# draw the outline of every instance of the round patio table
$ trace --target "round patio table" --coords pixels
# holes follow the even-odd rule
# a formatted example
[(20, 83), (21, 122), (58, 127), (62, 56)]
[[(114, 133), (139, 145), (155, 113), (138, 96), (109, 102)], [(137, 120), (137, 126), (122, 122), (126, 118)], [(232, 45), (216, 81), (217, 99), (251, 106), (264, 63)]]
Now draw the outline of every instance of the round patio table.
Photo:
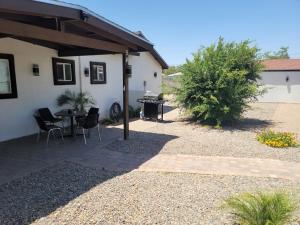
[(60, 111), (56, 113), (55, 112), (55, 116), (62, 117), (62, 118), (66, 118), (66, 117), (70, 118), (70, 134), (65, 135), (63, 136), (70, 137), (75, 137), (74, 122), (74, 118), (77, 117), (85, 116), (87, 113), (84, 111), (65, 110), (61, 110), (63, 111)]

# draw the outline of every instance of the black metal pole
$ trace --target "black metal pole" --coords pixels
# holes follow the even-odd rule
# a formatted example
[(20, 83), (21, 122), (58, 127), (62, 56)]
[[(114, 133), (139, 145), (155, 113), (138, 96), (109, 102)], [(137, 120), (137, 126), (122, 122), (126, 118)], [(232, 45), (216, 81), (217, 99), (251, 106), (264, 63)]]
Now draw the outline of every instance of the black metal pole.
[(123, 74), (123, 116), (124, 134), (124, 140), (127, 140), (129, 137), (129, 110), (128, 107), (129, 103), (128, 80), (128, 76), (126, 68), (127, 68), (128, 62), (128, 53), (124, 54), (122, 54)]

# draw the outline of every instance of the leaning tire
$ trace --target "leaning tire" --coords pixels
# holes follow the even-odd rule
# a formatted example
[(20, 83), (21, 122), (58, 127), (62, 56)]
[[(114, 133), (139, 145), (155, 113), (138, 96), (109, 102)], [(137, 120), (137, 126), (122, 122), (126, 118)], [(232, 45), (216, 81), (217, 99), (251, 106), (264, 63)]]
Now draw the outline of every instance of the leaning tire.
[(120, 104), (118, 102), (114, 102), (110, 108), (110, 119), (118, 122), (120, 119), (122, 115), (122, 112)]

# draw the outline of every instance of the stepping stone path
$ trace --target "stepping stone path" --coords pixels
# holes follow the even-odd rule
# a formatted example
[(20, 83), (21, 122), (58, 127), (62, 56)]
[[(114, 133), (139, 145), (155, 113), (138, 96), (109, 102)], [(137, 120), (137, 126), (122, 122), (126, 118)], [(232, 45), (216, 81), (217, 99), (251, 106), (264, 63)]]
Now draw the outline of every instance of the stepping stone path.
[(138, 171), (165, 172), (181, 172), (202, 174), (223, 175), (249, 176), (279, 178), (295, 180), (300, 180), (300, 163), (289, 162), (285, 161), (269, 159), (247, 158), (219, 157), (187, 155), (177, 155), (159, 154), (143, 164), (137, 169)]

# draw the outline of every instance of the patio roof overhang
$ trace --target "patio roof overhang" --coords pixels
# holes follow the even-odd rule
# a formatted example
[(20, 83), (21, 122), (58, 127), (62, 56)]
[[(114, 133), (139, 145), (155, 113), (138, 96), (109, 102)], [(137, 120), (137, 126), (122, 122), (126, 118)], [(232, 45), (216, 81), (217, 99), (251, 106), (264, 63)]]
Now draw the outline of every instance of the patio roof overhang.
[(58, 50), (61, 56), (67, 56), (88, 55), (118, 53), (124, 53), (127, 49), (134, 52), (151, 50), (153, 46), (151, 43), (143, 39), (119, 26), (108, 21), (101, 17), (96, 15), (84, 8), (79, 8), (69, 4), (62, 4), (58, 5), (53, 2), (49, 3), (39, 1), (25, 0), (0, 0), (0, 10), (1, 14), (0, 29), (1, 37), (11, 37)]
[[(69, 56), (92, 55), (123, 53), (127, 50), (133, 54), (137, 52), (149, 51), (164, 69), (168, 68), (167, 64), (154, 48), (152, 43), (146, 39), (131, 31), (110, 21), (83, 7), (59, 1), (47, 0), (0, 0), (0, 12), (1, 24), (0, 37), (11, 37), (58, 50), (59, 56)], [(38, 33), (55, 35), (50, 40)], [(2, 29), (8, 27), (7, 21), (15, 22), (10, 29)], [(22, 30), (18, 29), (22, 25)], [(36, 32), (31, 32), (33, 30)]]
[(154, 49), (152, 43), (136, 34), (82, 7), (57, 1), (47, 0), (0, 0), (0, 38), (9, 37), (21, 40), (53, 49), (57, 50), (59, 56), (75, 56), (90, 55), (113, 54), (123, 54), (123, 97), (124, 119), (124, 138), (127, 139), (129, 130), (128, 97), (128, 77), (126, 73), (126, 68), (128, 61), (127, 54), (138, 55), (137, 52), (148, 51), (156, 58), (163, 68), (169, 67)]

